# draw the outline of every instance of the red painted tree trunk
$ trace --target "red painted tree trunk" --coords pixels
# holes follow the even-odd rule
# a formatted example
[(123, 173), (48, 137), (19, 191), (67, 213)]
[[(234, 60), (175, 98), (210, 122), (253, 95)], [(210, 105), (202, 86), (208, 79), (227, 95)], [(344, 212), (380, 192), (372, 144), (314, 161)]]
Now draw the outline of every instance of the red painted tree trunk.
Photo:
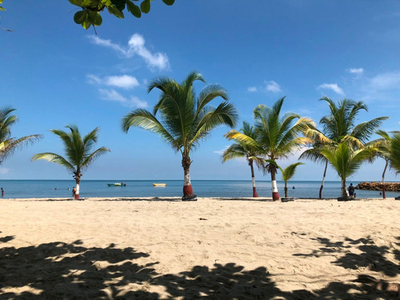
[(271, 175), (272, 193), (272, 197), (273, 201), (276, 201), (280, 199), (276, 181), (276, 170), (274, 167), (271, 171)]
[(190, 175), (190, 169), (191, 161), (189, 156), (184, 156), (183, 154), (182, 161), (182, 166), (184, 170), (184, 178), (183, 195), (182, 200), (187, 200), (194, 199), (197, 197), (194, 193), (193, 195), (193, 189), (191, 184)]

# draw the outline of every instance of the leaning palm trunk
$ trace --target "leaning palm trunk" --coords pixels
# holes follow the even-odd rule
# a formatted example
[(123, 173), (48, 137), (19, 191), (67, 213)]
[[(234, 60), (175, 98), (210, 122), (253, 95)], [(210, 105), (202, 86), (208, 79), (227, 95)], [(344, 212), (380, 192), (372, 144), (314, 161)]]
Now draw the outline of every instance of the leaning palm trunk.
[(323, 177), (321, 185), (319, 192), (319, 199), (322, 199), (322, 191), (324, 186), (324, 182), (326, 177), (326, 173), (328, 164), (328, 161), (326, 161), (324, 170)]
[(249, 164), (251, 169), (252, 182), (253, 192), (253, 197), (258, 197), (258, 195), (256, 189), (255, 177), (254, 173), (253, 160), (249, 160)]
[(385, 189), (385, 173), (387, 169), (389, 161), (387, 159), (386, 162), (383, 173), (382, 174), (382, 196), (384, 200), (386, 198)]
[(185, 200), (192, 199), (196, 198), (196, 195), (193, 194), (193, 189), (191, 184), (190, 175), (190, 169), (191, 161), (189, 156), (187, 156), (183, 155), (182, 160), (182, 165), (184, 172), (184, 178), (183, 195), (182, 200)]
[(348, 193), (346, 184), (346, 180), (344, 179), (342, 179), (342, 197), (343, 199), (347, 199), (348, 197)]
[(276, 174), (276, 168), (272, 168), (271, 171), (271, 175), (272, 193), (272, 197), (273, 201), (276, 201), (280, 199), (279, 194), (278, 187), (277, 189)]

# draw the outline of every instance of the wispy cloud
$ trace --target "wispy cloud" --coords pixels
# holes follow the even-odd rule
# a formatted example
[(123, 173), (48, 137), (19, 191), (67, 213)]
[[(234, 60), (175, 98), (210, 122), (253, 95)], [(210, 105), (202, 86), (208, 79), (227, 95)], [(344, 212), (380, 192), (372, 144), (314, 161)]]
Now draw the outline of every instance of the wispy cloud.
[(223, 155), (224, 151), (229, 148), (230, 145), (225, 146), (223, 149), (220, 150), (216, 150), (212, 152), (215, 153), (219, 155)]
[(0, 174), (8, 174), (9, 173), (9, 169), (8, 168), (0, 167)]
[(344, 95), (345, 94), (342, 88), (341, 88), (335, 83), (336, 84), (331, 84), (326, 83), (319, 85), (317, 89), (328, 89), (332, 90), (336, 93), (340, 95)]
[(270, 92), (277, 93), (282, 91), (280, 85), (274, 81), (273, 80), (271, 81), (267, 81), (265, 82), (266, 86), (266, 90)]
[(135, 77), (127, 75), (115, 76), (110, 76), (102, 78), (99, 77), (91, 74), (88, 74), (87, 76), (89, 83), (93, 84), (104, 85), (121, 88), (126, 89), (131, 89), (140, 85), (138, 81)]
[(125, 47), (114, 43), (110, 40), (105, 40), (93, 35), (88, 37), (93, 44), (94, 44), (112, 49), (127, 58), (130, 58), (136, 55), (142, 58), (150, 69), (154, 69), (155, 68), (161, 70), (169, 69), (170, 64), (167, 55), (159, 52), (153, 53), (145, 46), (145, 40), (142, 35), (135, 33), (130, 39), (127, 46)]
[(392, 72), (388, 73), (380, 74), (370, 79), (370, 87), (375, 90), (389, 90), (400, 89), (400, 72)]
[(347, 69), (348, 72), (352, 74), (360, 75), (364, 73), (364, 69), (362, 68), (351, 68)]
[(247, 91), (250, 92), (257, 92), (257, 90), (258, 92), (257, 87), (253, 86), (249, 87), (248, 87)]
[(145, 101), (140, 100), (139, 98), (135, 96), (131, 96), (130, 98), (127, 98), (122, 95), (115, 90), (113, 89), (110, 90), (106, 89), (99, 89), (100, 94), (102, 99), (105, 100), (118, 102), (125, 106), (129, 107), (142, 108), (147, 108), (149, 104)]

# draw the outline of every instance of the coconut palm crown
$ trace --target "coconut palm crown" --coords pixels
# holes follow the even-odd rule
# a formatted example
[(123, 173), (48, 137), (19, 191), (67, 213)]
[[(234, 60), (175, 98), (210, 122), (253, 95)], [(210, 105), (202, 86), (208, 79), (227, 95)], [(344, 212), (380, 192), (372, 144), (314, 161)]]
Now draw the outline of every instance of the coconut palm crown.
[(374, 132), (381, 124), (385, 120), (389, 117), (379, 117), (371, 120), (356, 124), (356, 119), (361, 110), (368, 111), (367, 105), (362, 101), (357, 102), (349, 99), (344, 99), (336, 103), (328, 97), (324, 97), (319, 100), (324, 101), (328, 104), (330, 114), (327, 115), (321, 118), (320, 123), (323, 127), (323, 131), (309, 131), (309, 136), (314, 140), (313, 147), (307, 150), (301, 154), (300, 159), (302, 158), (317, 162), (321, 162), (325, 164), (323, 177), (319, 193), (319, 198), (322, 198), (322, 191), (324, 184), (328, 163), (325, 157), (321, 154), (320, 150), (323, 148), (330, 147), (334, 150), (340, 143), (345, 142), (349, 143), (356, 149), (363, 148), (365, 144)]
[(281, 116), (282, 107), (285, 97), (283, 97), (275, 102), (273, 106), (269, 107), (265, 105), (259, 105), (254, 109), (255, 129), (257, 140), (253, 141), (243, 134), (236, 134), (235, 139), (255, 147), (261, 146), (262, 155), (267, 159), (268, 164), (264, 166), (264, 170), (271, 174), (272, 194), (273, 200), (279, 200), (279, 194), (276, 182), (277, 165), (276, 159), (286, 158), (305, 145), (312, 142), (311, 139), (302, 135), (309, 130), (316, 127), (314, 123), (311, 119), (290, 112)]
[[(240, 131), (232, 130), (228, 132), (225, 136), (230, 140), (235, 140), (236, 142), (228, 147), (222, 154), (223, 162), (233, 159), (238, 158), (246, 158), (250, 167), (251, 171), (253, 191), (253, 197), (258, 197), (255, 181), (254, 168), (254, 161), (258, 167), (262, 168), (265, 160), (261, 157), (262, 153), (262, 149), (260, 145), (256, 142), (257, 137), (254, 126), (250, 126), (249, 122), (243, 122), (243, 126)], [(242, 134), (248, 137), (245, 140), (241, 139), (240, 136)]]
[(7, 106), (6, 108), (0, 109), (0, 164), (8, 157), (13, 154), (16, 150), (21, 148), (42, 138), (42, 135), (37, 134), (33, 135), (26, 136), (19, 138), (11, 138), (11, 126), (15, 124), (18, 120), (17, 116), (11, 114), (16, 110)]
[(48, 152), (36, 154), (32, 158), (32, 160), (37, 160), (42, 159), (62, 166), (72, 173), (76, 183), (76, 188), (75, 199), (79, 199), (79, 194), (80, 190), (79, 188), (83, 170), (87, 169), (90, 164), (101, 155), (111, 151), (105, 147), (101, 147), (92, 152), (91, 151), (97, 142), (99, 129), (98, 127), (82, 137), (77, 126), (73, 125), (67, 125), (68, 131), (54, 129), (49, 130), (61, 139), (64, 145), (65, 157), (55, 153)]
[[(184, 172), (183, 200), (195, 199), (190, 179), (190, 167), (192, 162), (190, 158), (190, 153), (203, 139), (209, 135), (211, 130), (221, 125), (226, 125), (231, 127), (235, 127), (238, 117), (237, 112), (234, 106), (228, 102), (228, 96), (226, 91), (219, 85), (208, 85), (201, 90), (200, 94), (196, 97), (193, 87), (194, 81), (200, 81), (205, 82), (200, 73), (192, 72), (188, 76), (181, 84), (172, 79), (163, 77), (155, 80), (150, 83), (148, 90), (150, 93), (155, 88), (160, 90), (161, 94), (158, 103), (156, 104), (152, 113), (144, 109), (137, 109), (127, 114), (122, 120), (122, 128), (126, 133), (132, 127), (139, 127), (157, 134), (164, 140), (171, 145), (171, 147), (182, 155), (182, 165)], [(216, 107), (212, 107), (209, 103), (217, 98), (221, 98), (225, 100)]]

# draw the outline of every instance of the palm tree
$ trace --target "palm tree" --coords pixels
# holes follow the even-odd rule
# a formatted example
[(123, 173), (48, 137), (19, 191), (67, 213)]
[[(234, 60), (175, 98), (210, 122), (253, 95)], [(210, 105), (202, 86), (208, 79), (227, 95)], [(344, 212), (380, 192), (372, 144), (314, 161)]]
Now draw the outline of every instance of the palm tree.
[[(379, 130), (375, 132), (382, 137), (378, 139), (370, 142), (366, 145), (371, 146), (377, 148), (376, 156), (379, 157), (383, 158), (385, 160), (385, 164), (384, 169), (382, 173), (382, 196), (384, 200), (386, 198), (385, 179), (385, 174), (387, 170), (387, 169), (391, 167), (391, 145), (392, 139), (388, 132), (387, 132), (383, 130)], [(392, 133), (396, 134), (400, 133), (399, 131), (395, 131)]]
[(319, 198), (322, 199), (322, 191), (324, 184), (328, 163), (328, 161), (318, 151), (326, 146), (334, 147), (333, 149), (343, 142), (347, 142), (352, 143), (353, 147), (360, 148), (366, 143), (374, 131), (381, 125), (382, 121), (388, 119), (388, 117), (380, 117), (355, 125), (357, 115), (363, 110), (368, 111), (367, 105), (362, 101), (356, 102), (347, 98), (337, 103), (327, 97), (323, 97), (319, 101), (326, 101), (330, 110), (330, 114), (321, 118), (320, 122), (323, 126), (323, 131), (310, 131), (309, 133), (314, 140), (313, 148), (307, 150), (299, 157), (317, 162), (321, 162), (325, 164), (322, 182), (319, 193)]
[[(263, 166), (264, 160), (261, 156), (261, 147), (256, 140), (257, 136), (253, 126), (246, 122), (243, 122), (243, 126), (240, 130), (240, 132), (233, 130), (229, 131), (225, 136), (230, 140), (236, 140), (236, 142), (228, 147), (224, 152), (222, 156), (224, 162), (231, 159), (240, 158), (246, 158), (251, 170), (252, 183), (253, 189), (253, 197), (258, 197), (257, 193), (256, 188), (253, 163), (255, 162), (260, 169)], [(247, 143), (236, 138), (239, 133), (247, 136), (251, 143), (247, 142)]]
[(363, 162), (367, 160), (372, 160), (376, 153), (376, 149), (372, 147), (363, 147), (356, 150), (350, 143), (342, 142), (336, 147), (325, 146), (320, 149), (320, 152), (326, 159), (336, 171), (341, 179), (342, 187), (342, 198), (347, 199), (348, 197), (346, 183), (346, 179), (357, 171)]
[[(313, 142), (309, 137), (298, 136), (311, 128), (315, 128), (315, 124), (311, 119), (303, 117), (294, 113), (287, 113), (281, 117), (280, 114), (285, 97), (283, 97), (275, 102), (272, 108), (265, 105), (259, 105), (254, 109), (255, 129), (258, 141), (254, 142), (246, 136), (242, 134), (235, 135), (236, 140), (246, 143), (255, 147), (259, 144), (262, 149), (262, 154), (266, 156), (268, 164), (264, 166), (264, 170), (271, 174), (272, 196), (273, 200), (279, 200), (279, 194), (276, 182), (277, 165), (276, 160), (282, 158), (286, 158), (306, 144)], [(295, 120), (296, 122), (292, 124)]]
[(391, 166), (398, 172), (396, 173), (400, 173), (400, 133), (398, 132), (396, 132), (392, 137), (390, 141), (390, 158)]
[[(183, 200), (194, 200), (197, 196), (193, 194), (193, 190), (190, 179), (190, 167), (192, 162), (190, 158), (190, 153), (192, 149), (199, 145), (200, 141), (210, 134), (211, 130), (221, 125), (235, 126), (238, 117), (237, 112), (233, 105), (227, 102), (228, 98), (227, 92), (220, 85), (207, 85), (200, 93), (197, 98), (193, 89), (193, 83), (198, 80), (204, 82), (202, 75), (196, 72), (192, 72), (181, 84), (170, 78), (159, 78), (150, 83), (148, 90), (149, 92), (156, 88), (161, 91), (160, 98), (152, 113), (144, 109), (137, 109), (127, 114), (122, 120), (122, 127), (123, 131), (128, 132), (129, 128), (133, 126), (142, 128), (160, 135), (162, 139), (169, 143), (173, 149), (180, 152), (182, 156), (182, 165), (184, 173)], [(224, 101), (215, 108), (208, 104), (217, 97), (221, 97)]]
[(37, 141), (42, 138), (42, 135), (37, 134), (33, 135), (26, 136), (19, 138), (14, 138), (10, 137), (11, 135), (11, 126), (15, 124), (18, 120), (18, 117), (16, 115), (12, 115), (12, 112), (16, 110), (7, 106), (6, 108), (0, 109), (0, 164), (8, 157), (13, 154), (16, 150), (33, 142)]
[(295, 163), (294, 163), (288, 166), (284, 169), (283, 170), (280, 166), (279, 169), (281, 170), (282, 174), (282, 180), (284, 180), (285, 184), (284, 189), (286, 199), (288, 196), (288, 190), (287, 183), (294, 175), (296, 171), (296, 169), (299, 165), (303, 165), (305, 163), (299, 162)]
[(76, 183), (75, 199), (79, 199), (79, 188), (83, 170), (87, 168), (93, 161), (101, 155), (110, 151), (107, 147), (102, 147), (92, 152), (91, 151), (98, 139), (98, 133), (99, 129), (98, 127), (84, 136), (83, 139), (77, 126), (73, 125), (69, 125), (65, 127), (68, 128), (70, 132), (55, 129), (49, 130), (59, 137), (64, 144), (64, 146), (66, 157), (50, 152), (40, 153), (33, 156), (31, 160), (37, 160), (41, 159), (58, 164), (65, 167), (68, 171), (72, 173)]

